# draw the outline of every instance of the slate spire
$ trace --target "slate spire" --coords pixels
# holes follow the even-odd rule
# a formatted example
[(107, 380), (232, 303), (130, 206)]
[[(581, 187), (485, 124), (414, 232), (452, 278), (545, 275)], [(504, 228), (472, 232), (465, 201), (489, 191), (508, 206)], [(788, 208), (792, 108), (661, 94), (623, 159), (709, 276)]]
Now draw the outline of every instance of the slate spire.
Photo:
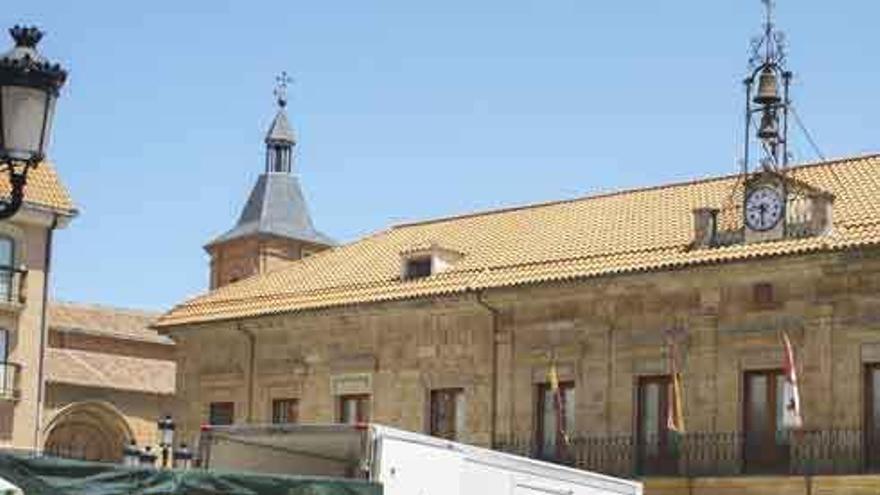
[(285, 72), (279, 78), (275, 93), (278, 109), (265, 138), (266, 150), (266, 168), (255, 184), (236, 224), (233, 228), (211, 242), (206, 248), (235, 239), (260, 235), (268, 235), (320, 246), (331, 246), (336, 244), (331, 238), (316, 230), (311, 219), (298, 178), (291, 173), (293, 151), (296, 141), (285, 110), (287, 100), (286, 89), (290, 79)]
[(266, 173), (292, 173), (293, 149), (296, 143), (296, 139), (285, 110), (287, 102), (287, 86), (291, 80), (286, 72), (282, 72), (275, 90), (275, 95), (278, 109), (265, 138), (266, 150)]

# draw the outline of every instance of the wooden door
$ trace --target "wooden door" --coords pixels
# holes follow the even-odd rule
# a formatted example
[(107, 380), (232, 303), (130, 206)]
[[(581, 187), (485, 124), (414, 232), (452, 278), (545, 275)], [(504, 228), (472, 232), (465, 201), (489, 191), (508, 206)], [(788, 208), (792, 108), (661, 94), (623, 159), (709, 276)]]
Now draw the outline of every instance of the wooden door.
[(744, 439), (743, 452), (746, 471), (753, 473), (784, 473), (789, 470), (790, 436), (782, 424), (782, 417), (784, 409), (783, 389), (785, 377), (781, 370), (767, 370), (764, 371), (747, 372), (744, 377)]
[(866, 366), (865, 383), (865, 408), (865, 418), (864, 422), (865, 426), (864, 436), (865, 452), (865, 464), (869, 471), (880, 471), (880, 363), (874, 363)]
[(668, 408), (671, 397), (670, 390), (671, 381), (669, 376), (655, 376), (653, 377), (640, 377), (638, 385), (637, 423), (638, 432), (637, 437), (638, 466), (641, 475), (656, 475), (675, 474), (678, 466), (678, 458), (675, 434), (668, 429)]

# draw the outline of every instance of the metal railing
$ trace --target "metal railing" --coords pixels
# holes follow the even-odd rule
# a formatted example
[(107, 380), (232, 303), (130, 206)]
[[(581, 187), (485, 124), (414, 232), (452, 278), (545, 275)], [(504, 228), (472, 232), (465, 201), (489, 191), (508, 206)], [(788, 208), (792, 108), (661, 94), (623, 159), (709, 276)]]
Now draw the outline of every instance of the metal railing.
[(501, 438), (494, 447), (498, 450), (616, 476), (631, 478), (650, 476), (670, 476), (693, 477), (701, 476), (774, 475), (819, 475), (880, 473), (880, 431), (869, 434), (862, 430), (815, 430), (811, 431), (797, 431), (759, 440), (740, 433), (704, 433), (670, 434), (660, 438), (639, 439), (632, 435), (572, 436), (568, 444), (559, 446), (541, 446), (535, 444), (534, 439), (519, 437)]
[(5, 267), (0, 267), (0, 302), (13, 303), (24, 303), (26, 292), (27, 270)]
[(6, 362), (0, 362), (0, 400), (11, 400), (18, 399), (20, 395), (20, 365), (16, 363)]

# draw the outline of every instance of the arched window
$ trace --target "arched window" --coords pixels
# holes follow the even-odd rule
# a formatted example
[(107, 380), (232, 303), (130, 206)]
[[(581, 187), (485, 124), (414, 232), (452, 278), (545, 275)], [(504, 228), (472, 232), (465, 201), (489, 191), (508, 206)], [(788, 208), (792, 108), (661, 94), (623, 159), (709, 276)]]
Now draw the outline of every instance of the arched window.
[(11, 237), (0, 235), (0, 300), (5, 301), (11, 301), (13, 292), (13, 284), (15, 271), (14, 267), (15, 253), (15, 245), (14, 241)]

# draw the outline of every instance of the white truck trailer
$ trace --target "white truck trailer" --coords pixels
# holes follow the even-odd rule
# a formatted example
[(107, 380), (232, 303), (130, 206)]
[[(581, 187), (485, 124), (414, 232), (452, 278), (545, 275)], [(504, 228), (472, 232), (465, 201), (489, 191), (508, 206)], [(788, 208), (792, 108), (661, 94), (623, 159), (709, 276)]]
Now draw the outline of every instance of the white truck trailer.
[(198, 444), (203, 467), (210, 469), (230, 469), (267, 473), (368, 479), (382, 484), (385, 495), (642, 495), (642, 483), (576, 469), (374, 424), (357, 425), (279, 425), (204, 427)]

